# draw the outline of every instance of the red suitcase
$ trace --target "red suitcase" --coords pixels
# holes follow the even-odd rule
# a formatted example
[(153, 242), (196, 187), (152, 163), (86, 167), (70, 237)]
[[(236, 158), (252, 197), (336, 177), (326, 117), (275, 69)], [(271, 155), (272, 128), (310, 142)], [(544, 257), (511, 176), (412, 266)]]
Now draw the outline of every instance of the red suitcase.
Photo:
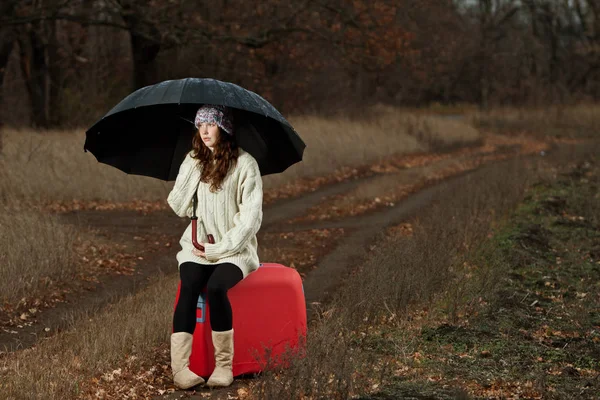
[[(244, 374), (261, 372), (265, 367), (267, 360), (273, 365), (282, 364), (278, 358), (288, 348), (296, 352), (303, 346), (307, 327), (306, 307), (301, 278), (295, 269), (273, 263), (265, 263), (228, 291), (233, 313), (234, 345), (233, 376)], [(198, 300), (197, 318), (190, 361), (190, 369), (199, 376), (209, 377), (215, 366), (208, 306), (205, 290)], [(175, 303), (175, 307), (179, 297), (180, 287), (178, 286)]]

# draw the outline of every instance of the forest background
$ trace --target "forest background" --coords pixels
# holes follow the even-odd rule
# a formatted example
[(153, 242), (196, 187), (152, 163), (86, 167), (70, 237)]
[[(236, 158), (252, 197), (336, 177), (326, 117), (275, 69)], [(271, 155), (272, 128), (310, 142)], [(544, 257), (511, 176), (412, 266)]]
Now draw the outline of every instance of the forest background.
[(353, 113), (375, 103), (407, 107), (475, 104), (484, 109), (500, 105), (525, 106), (561, 105), (596, 101), (600, 93), (600, 2), (593, 0), (314, 0), (287, 1), (271, 0), (224, 0), (207, 2), (186, 0), (3, 0), (0, 5), (0, 126), (44, 128), (73, 128), (92, 124), (132, 90), (164, 80), (188, 77), (210, 77), (236, 83), (260, 94), (284, 113), (329, 115), (340, 111)]

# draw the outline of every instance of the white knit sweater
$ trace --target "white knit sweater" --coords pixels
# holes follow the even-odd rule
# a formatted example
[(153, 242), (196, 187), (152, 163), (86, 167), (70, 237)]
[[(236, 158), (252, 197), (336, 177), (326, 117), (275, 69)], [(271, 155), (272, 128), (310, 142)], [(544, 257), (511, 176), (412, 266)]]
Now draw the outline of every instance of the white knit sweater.
[[(206, 265), (229, 262), (241, 268), (244, 278), (259, 267), (256, 235), (262, 223), (262, 203), (263, 199), (262, 180), (257, 162), (252, 155), (239, 147), (239, 155), (236, 166), (230, 169), (223, 182), (222, 189), (214, 193), (210, 192), (210, 184), (201, 182), (198, 188), (198, 200), (196, 213), (198, 217), (197, 226), (197, 241), (204, 243), (206, 258), (196, 256), (191, 252), (194, 248), (191, 239), (192, 225), (191, 220), (180, 240), (181, 249), (177, 254), (178, 268), (183, 263), (189, 261)], [(192, 202), (193, 194), (200, 180), (201, 168), (192, 157), (193, 149), (186, 156), (180, 167), (174, 186), (167, 199), (168, 203), (179, 217), (192, 217)], [(208, 244), (207, 233), (214, 235), (215, 244)]]

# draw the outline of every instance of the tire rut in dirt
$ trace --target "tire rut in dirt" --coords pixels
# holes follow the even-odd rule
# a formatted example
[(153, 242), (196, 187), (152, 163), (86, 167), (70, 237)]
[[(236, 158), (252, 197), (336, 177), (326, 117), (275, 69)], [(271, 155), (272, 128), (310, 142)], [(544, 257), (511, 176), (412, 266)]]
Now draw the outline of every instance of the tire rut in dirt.
[[(346, 276), (359, 264), (364, 262), (368, 256), (368, 247), (383, 239), (384, 231), (389, 227), (405, 221), (421, 212), (426, 212), (427, 207), (439, 198), (440, 194), (454, 188), (459, 188), (467, 179), (483, 175), (491, 168), (495, 168), (515, 161), (511, 159), (487, 164), (477, 169), (468, 171), (422, 190), (409, 196), (392, 207), (356, 217), (350, 217), (335, 221), (327, 221), (317, 224), (310, 224), (311, 228), (344, 228), (349, 231), (346, 237), (340, 241), (337, 247), (318, 262), (318, 267), (307, 275), (303, 283), (309, 319), (313, 317), (318, 308), (329, 300)], [(307, 228), (303, 225), (295, 228), (299, 230)]]
[(271, 227), (281, 221), (292, 219), (302, 214), (312, 207), (320, 203), (324, 198), (337, 195), (351, 190), (376, 176), (372, 174), (353, 179), (326, 185), (312, 192), (298, 196), (293, 198), (280, 200), (264, 208), (264, 213), (261, 230), (271, 230)]
[[(80, 290), (67, 294), (64, 302), (58, 303), (55, 307), (46, 309), (37, 315), (34, 324), (18, 329), (18, 335), (7, 332), (0, 333), (0, 351), (8, 353), (33, 346), (40, 340), (46, 337), (51, 336), (75, 324), (82, 318), (89, 318), (111, 304), (118, 302), (121, 298), (144, 289), (158, 277), (164, 274), (165, 270), (172, 268), (174, 254), (168, 253), (159, 255), (136, 268), (137, 273), (132, 276), (115, 276), (100, 282), (88, 290)], [(50, 328), (47, 333), (45, 328)]]
[[(133, 275), (121, 275), (105, 274), (99, 277), (99, 283), (67, 283), (72, 291), (66, 294), (63, 301), (50, 308), (46, 308), (36, 315), (32, 325), (23, 324), (21, 328), (6, 327), (0, 333), (0, 352), (12, 352), (33, 346), (40, 340), (68, 328), (81, 318), (90, 316), (101, 311), (104, 307), (117, 302), (124, 297), (142, 290), (152, 283), (157, 277), (178, 272), (176, 258), (177, 245), (151, 252), (151, 256), (137, 262)], [(144, 249), (145, 243), (133, 239), (137, 235), (151, 235), (155, 233), (166, 233), (173, 236), (177, 233), (182, 232), (185, 227), (178, 218), (165, 213), (145, 215), (135, 211), (80, 211), (59, 215), (64, 223), (77, 225), (85, 229), (94, 229), (101, 238), (99, 240), (128, 245), (130, 251), (135, 253)]]

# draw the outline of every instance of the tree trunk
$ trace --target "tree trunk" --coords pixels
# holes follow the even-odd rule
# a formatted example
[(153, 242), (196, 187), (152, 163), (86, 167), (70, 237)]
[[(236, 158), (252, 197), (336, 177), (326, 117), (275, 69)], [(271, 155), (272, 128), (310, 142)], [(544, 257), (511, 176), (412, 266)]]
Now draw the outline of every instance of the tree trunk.
[[(14, 32), (11, 28), (10, 32), (0, 32), (0, 104), (3, 104), (3, 86), (6, 69), (8, 62), (14, 46), (14, 41), (15, 37)], [(2, 120), (2, 116), (0, 113), (0, 130), (4, 124), (4, 121)], [(2, 141), (0, 136), (0, 152), (2, 148)]]
[(48, 44), (46, 49), (48, 65), (48, 94), (47, 107), (49, 114), (48, 126), (53, 127), (61, 125), (63, 116), (61, 106), (61, 96), (63, 85), (64, 69), (62, 65), (62, 60), (59, 51), (60, 44), (57, 35), (57, 21), (52, 21), (48, 23)]
[[(16, 33), (13, 27), (0, 27), (0, 104), (3, 104), (4, 77), (6, 72), (6, 68), (12, 52), (16, 38)], [(12, 15), (16, 2), (4, 3), (4, 6), (0, 7), (0, 11), (3, 16), (7, 16)], [(0, 129), (1, 129), (5, 122), (2, 119), (2, 114), (0, 114)], [(0, 132), (0, 153), (2, 149), (2, 133)]]
[(122, 2), (123, 9), (121, 15), (124, 21), (129, 28), (131, 48), (133, 61), (132, 81), (135, 89), (156, 83), (158, 76), (158, 68), (156, 58), (161, 48), (160, 35), (158, 28), (151, 23), (143, 20), (144, 10), (138, 5), (133, 2)]
[(480, 85), (479, 91), (480, 103), (480, 110), (488, 110), (489, 106), (490, 80), (490, 75), (489, 70), (490, 64), (489, 59), (490, 55), (488, 47), (490, 44), (487, 39), (486, 33), (482, 29), (480, 46), (479, 51), (479, 71), (480, 79), (479, 83)]
[(160, 49), (160, 43), (141, 37), (132, 32), (131, 35), (131, 43), (133, 62), (133, 77), (134, 89), (136, 89), (156, 83), (158, 76), (158, 68), (156, 58)]
[(41, 24), (34, 24), (30, 27), (23, 29), (18, 39), (20, 50), (20, 62), (21, 70), (26, 86), (29, 95), (31, 108), (31, 121), (33, 126), (39, 128), (47, 128), (49, 124), (48, 95), (48, 69), (46, 53), (46, 47), (37, 28), (40, 28)]
[(37, 128), (49, 128), (60, 124), (60, 99), (62, 70), (58, 52), (58, 42), (56, 34), (56, 21), (39, 21), (21, 29), (17, 39), (19, 44), (20, 52), (20, 66), (30, 100), (31, 110), (31, 124)]
[(488, 31), (491, 18), (492, 6), (490, 0), (479, 0), (479, 32), (480, 36), (479, 51), (479, 64), (480, 86), (479, 90), (480, 104), (480, 109), (487, 110), (489, 106), (489, 91), (490, 87), (489, 76), (489, 60), (490, 48), (489, 50), (490, 42), (488, 39)]

